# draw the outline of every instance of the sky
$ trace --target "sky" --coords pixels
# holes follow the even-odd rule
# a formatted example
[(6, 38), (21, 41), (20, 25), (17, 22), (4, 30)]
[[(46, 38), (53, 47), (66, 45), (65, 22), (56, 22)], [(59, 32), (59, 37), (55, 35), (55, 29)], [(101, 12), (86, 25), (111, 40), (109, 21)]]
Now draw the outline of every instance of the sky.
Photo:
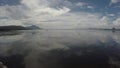
[(86, 28), (114, 28), (112, 27), (120, 28), (120, 0), (0, 0), (0, 24), (1, 26), (6, 25), (25, 25), (23, 26), (30, 25), (37, 25), (43, 28), (54, 29), (69, 29)]

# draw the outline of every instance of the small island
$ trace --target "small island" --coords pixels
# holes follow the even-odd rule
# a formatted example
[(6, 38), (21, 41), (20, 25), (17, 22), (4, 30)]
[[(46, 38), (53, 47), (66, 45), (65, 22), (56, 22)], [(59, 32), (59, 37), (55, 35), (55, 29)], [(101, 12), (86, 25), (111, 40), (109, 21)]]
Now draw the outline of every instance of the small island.
[(27, 27), (23, 26), (11, 25), (9, 26), (0, 26), (0, 31), (5, 31), (18, 30), (33, 30), (42, 29), (38, 27), (39, 26), (33, 25)]

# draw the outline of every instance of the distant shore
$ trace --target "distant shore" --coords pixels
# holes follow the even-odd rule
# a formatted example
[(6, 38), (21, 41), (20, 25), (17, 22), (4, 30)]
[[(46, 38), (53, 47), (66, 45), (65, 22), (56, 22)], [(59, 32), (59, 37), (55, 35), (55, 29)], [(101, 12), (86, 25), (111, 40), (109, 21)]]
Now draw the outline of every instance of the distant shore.
[(40, 28), (39, 27), (34, 25), (28, 27), (20, 26), (12, 25), (10, 26), (0, 26), (0, 31), (5, 31), (18, 30), (31, 30), (42, 29)]

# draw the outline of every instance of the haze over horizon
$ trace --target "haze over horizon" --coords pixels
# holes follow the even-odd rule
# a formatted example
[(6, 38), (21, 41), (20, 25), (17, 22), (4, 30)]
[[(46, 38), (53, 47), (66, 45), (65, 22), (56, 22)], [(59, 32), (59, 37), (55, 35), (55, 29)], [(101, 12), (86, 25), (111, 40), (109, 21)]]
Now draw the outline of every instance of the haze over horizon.
[(0, 0), (0, 25), (31, 25), (31, 24), (40, 26), (41, 27), (51, 29), (55, 28), (56, 29), (61, 29), (82, 28), (114, 28), (112, 27), (120, 28), (120, 0)]

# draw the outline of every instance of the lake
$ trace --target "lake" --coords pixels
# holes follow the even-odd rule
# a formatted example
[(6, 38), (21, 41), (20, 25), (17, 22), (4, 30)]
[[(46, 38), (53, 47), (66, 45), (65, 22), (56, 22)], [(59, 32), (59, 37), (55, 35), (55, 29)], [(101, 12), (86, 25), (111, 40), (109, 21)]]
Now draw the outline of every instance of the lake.
[(1, 62), (6, 66), (9, 68), (120, 68), (120, 32), (118, 31), (100, 30), (26, 30), (24, 31), (16, 31), (0, 32), (0, 62)]

